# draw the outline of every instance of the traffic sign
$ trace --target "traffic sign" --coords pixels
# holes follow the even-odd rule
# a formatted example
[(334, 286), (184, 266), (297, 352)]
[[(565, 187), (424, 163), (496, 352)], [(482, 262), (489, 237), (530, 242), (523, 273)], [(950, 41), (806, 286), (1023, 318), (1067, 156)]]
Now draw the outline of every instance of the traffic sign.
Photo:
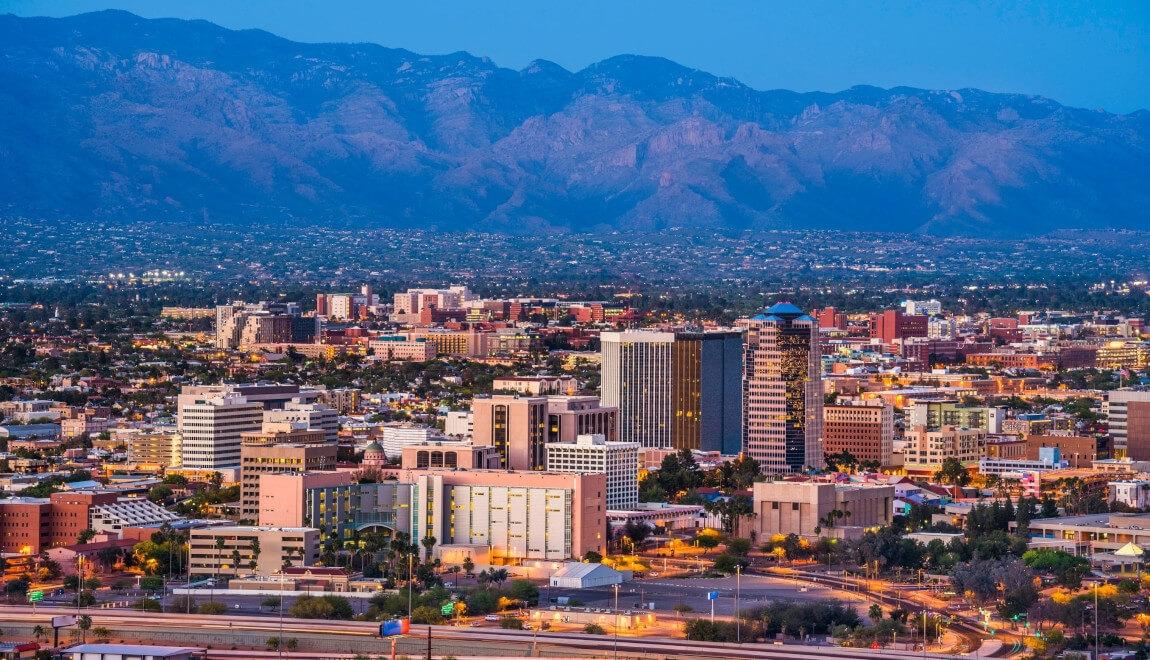
[(40, 602), (44, 600), (44, 592), (39, 590), (28, 592), (28, 598), (29, 602), (34, 603)]
[(709, 591), (707, 594), (707, 600), (712, 601), (717, 600), (719, 596), (719, 591)]
[(441, 614), (445, 616), (451, 616), (454, 612), (454, 604), (449, 602), (445, 604), (441, 607)]

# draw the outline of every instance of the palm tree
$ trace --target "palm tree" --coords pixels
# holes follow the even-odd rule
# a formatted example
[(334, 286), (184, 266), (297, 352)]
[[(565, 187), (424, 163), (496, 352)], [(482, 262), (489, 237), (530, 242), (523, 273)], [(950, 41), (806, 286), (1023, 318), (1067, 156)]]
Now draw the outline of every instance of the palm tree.
[(92, 618), (88, 615), (82, 615), (77, 618), (76, 626), (81, 631), (82, 637), (82, 642), (86, 642), (86, 633), (92, 626)]
[(33, 629), (32, 633), (34, 637), (38, 641), (42, 640), (46, 641), (49, 637), (49, 634), (46, 628), (42, 625), (36, 625)]
[(429, 561), (431, 556), (432, 550), (437, 541), (435, 537), (428, 535), (423, 538), (420, 543), (425, 548), (425, 561)]

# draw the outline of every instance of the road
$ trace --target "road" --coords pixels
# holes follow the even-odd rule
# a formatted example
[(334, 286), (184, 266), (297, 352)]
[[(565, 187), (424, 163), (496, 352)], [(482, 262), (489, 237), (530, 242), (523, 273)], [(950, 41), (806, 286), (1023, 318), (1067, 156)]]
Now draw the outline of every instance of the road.
[[(859, 649), (786, 645), (701, 643), (665, 638), (638, 638), (570, 633), (555, 634), (505, 630), (454, 628), (442, 626), (412, 626), (410, 635), (397, 641), (397, 652), (406, 654), (421, 653), (426, 647), (426, 638), (430, 629), (433, 655), (514, 657), (533, 655), (605, 657), (648, 659), (672, 657), (786, 660), (811, 660), (829, 658), (858, 658)], [(88, 610), (95, 627), (106, 627), (114, 631), (114, 639), (132, 641), (214, 647), (235, 650), (240, 646), (261, 647), (266, 638), (280, 635), (279, 619), (265, 617), (138, 613), (118, 610)], [(284, 636), (297, 639), (300, 651), (385, 654), (391, 652), (391, 641), (377, 638), (378, 623), (283, 619)], [(75, 609), (56, 608), (2, 607), (0, 613), (7, 630), (29, 629), (34, 625), (42, 625), (54, 614), (71, 614)], [(876, 650), (867, 650), (865, 655), (882, 660), (906, 660), (925, 657), (923, 653)], [(954, 657), (930, 654), (926, 657)]]
[[(715, 615), (732, 616), (735, 611), (736, 577), (720, 578), (650, 579), (625, 583), (619, 589), (619, 605), (621, 609), (634, 609), (640, 603), (654, 602), (656, 610), (668, 612), (677, 604), (686, 604), (696, 613), (710, 613), (710, 601), (706, 600), (709, 591), (719, 591), (719, 597), (715, 602)], [(800, 585), (789, 579), (764, 575), (744, 575), (741, 579), (739, 607), (742, 612), (772, 601), (819, 601), (831, 599), (858, 604), (870, 603), (867, 599), (856, 593), (847, 592), (824, 585)], [(544, 589), (540, 596), (545, 600), (561, 595), (573, 597), (592, 607), (611, 607), (614, 601), (614, 589), (605, 587), (577, 590)]]

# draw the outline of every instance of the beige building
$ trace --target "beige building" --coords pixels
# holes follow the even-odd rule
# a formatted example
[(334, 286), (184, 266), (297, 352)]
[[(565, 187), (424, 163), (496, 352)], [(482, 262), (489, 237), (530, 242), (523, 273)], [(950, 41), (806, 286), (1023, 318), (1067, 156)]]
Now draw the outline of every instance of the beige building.
[(826, 405), (823, 409), (824, 451), (828, 454), (848, 452), (861, 462), (872, 462), (882, 466), (891, 466), (894, 435), (894, 422), (893, 407), (877, 399), (856, 404)]
[(904, 467), (908, 472), (935, 472), (947, 458), (955, 458), (966, 464), (976, 464), (985, 455), (986, 433), (981, 429), (964, 429), (948, 426), (935, 430), (929, 430), (925, 427), (917, 426), (907, 431)]
[(549, 396), (546, 401), (547, 413), (547, 442), (574, 442), (579, 435), (596, 434), (602, 435), (609, 441), (618, 440), (618, 408), (601, 405), (599, 397), (590, 396)]
[(264, 404), (233, 394), (207, 396), (196, 394), (181, 394), (178, 398), (178, 409), (177, 426), (182, 438), (181, 453), (181, 463), (184, 468), (197, 469), (213, 469), (238, 467), (240, 463), (241, 436), (245, 432), (262, 429)]
[(319, 531), (313, 528), (301, 527), (278, 527), (226, 526), (190, 530), (190, 573), (194, 575), (232, 577), (242, 574), (274, 575), (287, 565), (300, 566), (313, 565), (318, 557)]
[(754, 521), (759, 539), (765, 539), (776, 534), (796, 534), (800, 536), (832, 536), (838, 538), (854, 538), (861, 535), (866, 528), (891, 524), (894, 486), (805, 482), (773, 481), (755, 483), (753, 489)]
[(180, 466), (181, 448), (179, 436), (175, 434), (165, 433), (142, 433), (131, 433), (125, 435), (128, 458), (128, 462), (140, 465), (154, 465), (165, 468)]
[(501, 467), (512, 470), (542, 470), (546, 463), (545, 445), (547, 437), (547, 418), (548, 410), (547, 399), (543, 397), (525, 397), (517, 395), (494, 395), (486, 398), (477, 398), (472, 401), (473, 425), (472, 444), (493, 446), (497, 448), (501, 456)]
[(577, 475), (535, 472), (478, 471), (404, 471), (399, 481), (413, 483), (413, 538), (435, 537), (442, 546), (481, 547), (494, 562), (512, 562), (524, 559), (568, 559), (582, 557), (589, 549), (604, 553), (606, 545), (606, 474)]
[(497, 392), (511, 392), (531, 396), (556, 395), (573, 395), (578, 388), (578, 381), (573, 376), (514, 376), (494, 379), (492, 389)]
[(385, 336), (369, 342), (373, 359), (379, 361), (410, 361), (421, 362), (434, 359), (437, 355), (437, 348), (435, 343), (424, 339), (411, 339), (401, 336)]
[(430, 442), (421, 444), (405, 446), (402, 450), (401, 469), (412, 469), (443, 468), (450, 469), (499, 469), (501, 465), (501, 455), (495, 447), (453, 442), (447, 443)]
[(296, 431), (275, 433), (255, 432), (244, 435), (241, 451), (241, 491), (240, 514), (241, 520), (257, 521), (259, 517), (260, 501), (260, 475), (290, 472), (327, 471), (336, 469), (338, 446), (333, 444), (325, 444), (322, 431)]

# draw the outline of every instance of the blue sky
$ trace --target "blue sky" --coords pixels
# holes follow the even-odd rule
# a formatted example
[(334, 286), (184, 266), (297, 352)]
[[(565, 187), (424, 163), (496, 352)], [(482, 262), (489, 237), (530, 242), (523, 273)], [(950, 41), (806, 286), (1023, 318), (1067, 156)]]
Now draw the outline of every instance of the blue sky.
[(319, 1), (261, 0), (0, 0), (0, 13), (60, 16), (115, 7), (149, 17), (203, 18), (231, 28), (260, 28), (299, 41), (368, 41), (428, 54), (465, 50), (516, 69), (539, 57), (574, 70), (615, 54), (632, 53), (663, 56), (692, 67), (737, 78), (756, 88), (836, 91), (858, 84), (949, 89), (966, 87), (1044, 95), (1070, 105), (1124, 112), (1150, 107), (1150, 0), (1013, 2), (930, 0), (915, 2), (800, 0), (786, 3), (748, 0), (578, 0), (454, 0), (450, 1), (330, 0)]

